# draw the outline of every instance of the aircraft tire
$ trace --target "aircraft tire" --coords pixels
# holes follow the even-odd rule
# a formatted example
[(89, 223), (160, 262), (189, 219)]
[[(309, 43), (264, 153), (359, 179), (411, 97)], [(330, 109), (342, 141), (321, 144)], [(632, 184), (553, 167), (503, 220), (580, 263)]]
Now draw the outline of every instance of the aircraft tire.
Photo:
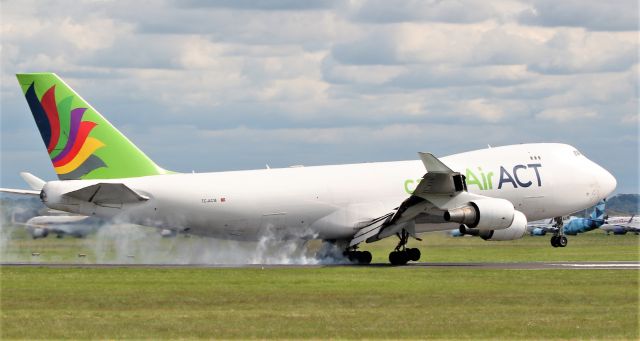
[(412, 261), (418, 261), (420, 258), (421, 257), (421, 253), (419, 249), (417, 248), (408, 248), (410, 249), (406, 249), (407, 255), (409, 260)]
[(372, 254), (368, 251), (361, 251), (363, 252), (359, 252), (357, 257), (359, 264), (370, 264), (372, 260)]
[(394, 251), (389, 254), (389, 260), (392, 265), (404, 265), (409, 261), (407, 253), (402, 251)]
[(557, 239), (557, 243), (559, 247), (566, 247), (568, 243), (568, 238), (567, 240), (566, 236), (561, 236)]
[(350, 262), (359, 263), (360, 263), (359, 251), (349, 251), (347, 252), (344, 253), (344, 254)]
[(557, 237), (559, 236), (552, 236), (550, 240), (551, 245), (555, 248), (556, 247), (558, 247), (558, 239)]

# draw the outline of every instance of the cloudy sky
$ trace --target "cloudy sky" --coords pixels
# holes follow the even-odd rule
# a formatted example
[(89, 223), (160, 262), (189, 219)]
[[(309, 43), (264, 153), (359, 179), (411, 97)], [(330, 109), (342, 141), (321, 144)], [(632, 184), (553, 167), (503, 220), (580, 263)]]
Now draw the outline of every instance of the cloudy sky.
[(618, 193), (639, 193), (638, 33), (638, 2), (588, 0), (492, 1), (307, 1), (285, 0), (263, 1), (1, 1), (1, 187), (25, 187), (17, 172), (27, 170), (48, 180), (56, 177), (14, 75), (18, 72), (55, 71), (163, 168), (179, 171), (212, 171), (274, 167), (415, 159), (417, 151), (430, 151), (439, 156), (491, 146), (529, 142), (564, 142), (578, 147), (586, 156), (608, 168), (618, 179)]

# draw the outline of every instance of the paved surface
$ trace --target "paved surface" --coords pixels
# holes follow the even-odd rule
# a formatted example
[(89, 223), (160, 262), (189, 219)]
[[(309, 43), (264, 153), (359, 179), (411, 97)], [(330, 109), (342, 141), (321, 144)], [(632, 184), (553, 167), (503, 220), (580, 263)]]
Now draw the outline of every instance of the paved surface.
[[(626, 261), (615, 261), (611, 262), (538, 262), (516, 263), (410, 263), (405, 266), (412, 267), (419, 267), (427, 269), (459, 268), (470, 269), (494, 269), (517, 270), (538, 270), (561, 269), (591, 270), (595, 269), (634, 270), (640, 270), (640, 262)], [(361, 266), (387, 268), (392, 268), (389, 264), (381, 263), (366, 265), (336, 264), (294, 264), (290, 265), (278, 264), (251, 264), (249, 265), (223, 264), (108, 264), (71, 263), (0, 263), (0, 267), (39, 267), (62, 268), (114, 268), (118, 267), (123, 268), (309, 268), (332, 267), (357, 267)]]

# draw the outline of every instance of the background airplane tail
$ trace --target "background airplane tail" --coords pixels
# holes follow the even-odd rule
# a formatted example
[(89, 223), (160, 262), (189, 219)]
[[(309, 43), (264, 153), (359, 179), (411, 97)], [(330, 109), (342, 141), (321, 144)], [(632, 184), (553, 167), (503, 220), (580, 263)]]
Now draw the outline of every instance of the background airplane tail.
[(17, 78), (24, 93), (56, 173), (61, 180), (82, 179), (102, 179), (123, 178), (165, 174), (169, 172), (159, 167), (61, 79), (54, 73), (32, 73), (28, 74), (18, 74)]
[(601, 200), (595, 207), (594, 205), (594, 209), (589, 217), (593, 220), (603, 220), (604, 222), (605, 210), (605, 204), (606, 206), (605, 200)]

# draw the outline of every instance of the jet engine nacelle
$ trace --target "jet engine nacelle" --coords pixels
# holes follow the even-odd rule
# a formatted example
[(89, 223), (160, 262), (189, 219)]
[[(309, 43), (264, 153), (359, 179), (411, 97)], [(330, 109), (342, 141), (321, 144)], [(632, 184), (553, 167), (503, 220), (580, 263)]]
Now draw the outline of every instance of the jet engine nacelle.
[(504, 229), (496, 230), (482, 230), (475, 228), (466, 228), (462, 224), (460, 228), (460, 233), (478, 236), (487, 241), (500, 241), (513, 240), (522, 238), (526, 231), (527, 224), (527, 220), (523, 213), (515, 210), (513, 221), (511, 225)]
[(444, 212), (444, 221), (453, 222), (463, 224), (472, 229), (477, 229), (481, 231), (499, 230), (508, 228), (512, 225), (516, 211), (512, 203), (504, 199), (489, 198), (469, 202), (467, 205)]
[(160, 232), (161, 237), (166, 238), (172, 238), (177, 236), (178, 232), (174, 230), (168, 229), (162, 229)]
[(32, 228), (31, 230), (30, 228), (30, 233), (33, 239), (44, 238), (46, 238), (48, 235), (48, 230), (43, 228)]

